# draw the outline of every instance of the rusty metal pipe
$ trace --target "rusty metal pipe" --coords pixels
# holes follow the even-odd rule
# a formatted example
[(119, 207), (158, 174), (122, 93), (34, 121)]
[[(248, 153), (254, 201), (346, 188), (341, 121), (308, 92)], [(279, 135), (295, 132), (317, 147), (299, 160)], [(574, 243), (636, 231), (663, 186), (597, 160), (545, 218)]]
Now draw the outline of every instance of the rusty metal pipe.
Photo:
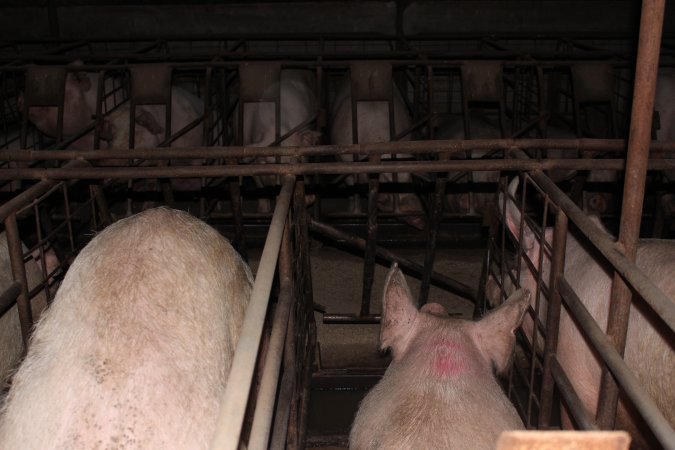
[[(443, 173), (439, 173), (435, 182), (435, 190), (432, 196), (432, 203), (430, 215), (426, 230), (427, 240), (425, 251), (424, 268), (422, 277), (418, 302), (418, 307), (427, 303), (430, 288), (431, 276), (433, 269), (439, 228), (442, 218), (443, 210), (443, 206), (445, 202), (445, 194), (447, 179), (447, 175)], [(446, 154), (440, 156), (440, 160), (446, 160), (449, 156)]]
[(8, 251), (11, 265), (12, 277), (20, 283), (21, 287), (20, 295), (16, 299), (21, 330), (24, 346), (24, 350), (28, 351), (29, 338), (33, 323), (32, 311), (30, 306), (29, 287), (24, 263), (22, 245), (19, 232), (16, 214), (12, 213), (4, 220)]
[[(552, 376), (555, 381), (562, 398), (563, 399), (576, 423), (582, 430), (597, 430), (598, 428), (578, 396), (564, 370), (557, 359), (554, 354), (550, 362), (550, 368)], [(539, 428), (544, 428), (540, 426)]]
[(210, 448), (215, 450), (228, 449), (234, 450), (238, 448), (245, 411), (250, 389), (267, 308), (283, 231), (289, 208), (295, 182), (295, 176), (284, 176), (281, 192), (278, 198), (261, 258), (256, 277), (232, 363), (225, 392), (223, 396), (215, 434), (212, 440)]
[(558, 209), (556, 213), (556, 219), (553, 238), (551, 270), (549, 282), (551, 295), (548, 300), (546, 326), (546, 337), (544, 345), (544, 364), (540, 395), (540, 408), (539, 413), (538, 428), (545, 429), (549, 428), (553, 401), (554, 379), (551, 372), (551, 365), (557, 351), (561, 304), (561, 299), (557, 287), (558, 281), (564, 270), (566, 244), (568, 228), (567, 218), (562, 210)]
[[(66, 160), (82, 159), (88, 160), (123, 159), (201, 159), (252, 158), (278, 156), (330, 156), (346, 154), (353, 154), (362, 157), (375, 153), (383, 154), (394, 153), (421, 154), (440, 152), (447, 152), (451, 154), (480, 149), (492, 151), (520, 149), (527, 150), (540, 150), (553, 149), (573, 152), (625, 152), (627, 142), (621, 139), (474, 139), (466, 140), (398, 141), (382, 143), (285, 147), (266, 147), (238, 146), (171, 148), (161, 147), (127, 150), (35, 150), (31, 149), (15, 150), (0, 150), (0, 160), (15, 161)], [(675, 151), (675, 142), (650, 142), (649, 145), (652, 155)], [(595, 163), (601, 163), (604, 159), (596, 159)]]
[(576, 323), (580, 325), (586, 337), (590, 340), (600, 356), (614, 376), (619, 382), (624, 391), (664, 448), (675, 449), (675, 431), (654, 402), (644, 390), (641, 383), (625, 363), (612, 342), (601, 329), (564, 278), (559, 281), (559, 290), (565, 304), (574, 318)]
[[(0, 221), (4, 221), (10, 214), (23, 208), (28, 205), (34, 200), (47, 192), (55, 186), (59, 182), (56, 180), (43, 180), (17, 195), (0, 206)], [(73, 161), (64, 165), (63, 168), (68, 169), (91, 167), (89, 163), (85, 161)]]
[[(644, 0), (642, 9), (638, 47), (636, 77), (633, 98), (627, 160), (618, 245), (622, 248), (626, 258), (633, 263), (636, 258), (644, 196), (652, 127), (652, 120), (665, 4), (665, 0)], [(618, 273), (614, 277), (608, 317), (607, 334), (621, 356), (624, 352), (632, 297), (631, 290)], [(619, 393), (618, 387), (607, 370), (603, 369), (599, 398), (597, 417), (600, 427), (604, 429), (613, 429), (615, 420)], [(671, 445), (675, 440), (670, 440)]]
[(284, 371), (282, 376), (277, 405), (273, 430), (269, 445), (270, 450), (286, 450), (286, 445), (292, 399), (295, 389), (297, 375), (296, 358), (295, 333), (296, 323), (294, 314), (291, 312), (287, 329), (284, 352)]
[[(570, 159), (550, 160), (496, 159), (492, 160), (409, 161), (382, 162), (378, 164), (370, 163), (335, 162), (291, 164), (242, 164), (234, 166), (168, 166), (71, 168), (12, 168), (0, 169), (0, 180), (35, 179), (94, 179), (117, 178), (187, 178), (237, 176), (273, 175), (291, 174), (295, 175), (326, 174), (401, 173), (422, 172), (433, 173), (451, 171), (524, 171), (547, 170), (558, 168), (578, 170), (598, 170), (598, 160), (574, 160)], [(649, 170), (671, 170), (675, 165), (675, 160), (657, 159), (649, 161)], [(619, 159), (603, 160), (602, 169), (622, 171), (626, 163)]]
[[(366, 244), (365, 239), (346, 233), (314, 219), (310, 219), (310, 229), (315, 232), (333, 239), (346, 242), (347, 244), (360, 250), (365, 250)], [(432, 271), (430, 273), (432, 280), (458, 295), (475, 302), (477, 294), (471, 287), (439, 273)], [(376, 246), (377, 257), (384, 259), (389, 263), (396, 262), (403, 268), (421, 276), (425, 271), (425, 267), (406, 258), (401, 257), (384, 248)]]

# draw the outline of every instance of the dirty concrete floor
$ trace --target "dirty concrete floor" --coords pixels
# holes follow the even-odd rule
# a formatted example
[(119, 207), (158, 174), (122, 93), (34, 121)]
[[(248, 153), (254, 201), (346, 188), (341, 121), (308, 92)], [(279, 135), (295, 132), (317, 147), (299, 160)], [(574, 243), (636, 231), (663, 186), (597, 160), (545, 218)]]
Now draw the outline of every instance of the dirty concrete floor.
[[(314, 301), (325, 307), (328, 313), (358, 313), (360, 309), (363, 277), (363, 257), (327, 246), (312, 249), (311, 255)], [(316, 312), (315, 316), (317, 324), (317, 334), (319, 345), (319, 367), (328, 369), (339, 368), (362, 368), (381, 367), (387, 364), (387, 359), (381, 355), (378, 349), (379, 325), (342, 325), (322, 323), (322, 313)], [(434, 267), (436, 271), (477, 289), (482, 265), (483, 251), (472, 249), (451, 250), (447, 249), (439, 249)], [(470, 319), (473, 313), (473, 303), (432, 285), (428, 302), (436, 302), (445, 306), (452, 316)], [(381, 301), (384, 282), (389, 267), (377, 264), (371, 299), (371, 312), (377, 314), (381, 313)], [(395, 253), (423, 265), (424, 249), (402, 249)], [(420, 280), (407, 275), (407, 280), (413, 296), (417, 298), (420, 287)]]

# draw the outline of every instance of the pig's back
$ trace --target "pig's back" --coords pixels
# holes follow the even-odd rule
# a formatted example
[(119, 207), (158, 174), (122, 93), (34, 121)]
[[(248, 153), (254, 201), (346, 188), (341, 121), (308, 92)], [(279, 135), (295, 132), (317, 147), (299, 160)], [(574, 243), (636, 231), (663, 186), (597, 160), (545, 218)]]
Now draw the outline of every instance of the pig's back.
[[(399, 376), (385, 376), (381, 382), (375, 386), (361, 404), (350, 435), (350, 446), (351, 450), (400, 449), (456, 449), (493, 450), (500, 433), (505, 430), (522, 429), (523, 425), (515, 409), (503, 393), (494, 377), (483, 377), (478, 384), (473, 380), (458, 380), (450, 387), (440, 388), (425, 384), (430, 382), (421, 378), (398, 374)], [(392, 396), (392, 392), (401, 394)]]
[(37, 327), (30, 352), (15, 378), (0, 426), (0, 448), (6, 448), (166, 448), (205, 448), (213, 432), (219, 398), (224, 386), (250, 290), (250, 272), (226, 241), (211, 228), (186, 214), (165, 209), (156, 209), (120, 222), (106, 229), (85, 248), (70, 269), (51, 308)]
[[(675, 352), (672, 334), (640, 299), (632, 303), (629, 321), (624, 359), (671, 424), (675, 424), (675, 391), (672, 384), (672, 375), (675, 371)], [(611, 289), (611, 278), (607, 268), (595, 263), (589, 252), (572, 238), (567, 251), (565, 277), (603, 331), (606, 329)], [(558, 354), (562, 365), (568, 373), (573, 373), (571, 380), (586, 405), (594, 411), (597, 404), (601, 369), (598, 356), (592, 354), (588, 345), (581, 337), (581, 331), (571, 320), (568, 314), (564, 313), (561, 318)], [(636, 264), (671, 300), (675, 302), (675, 242), (664, 240), (641, 240), (638, 249)], [(618, 427), (636, 432), (625, 410), (620, 409)]]

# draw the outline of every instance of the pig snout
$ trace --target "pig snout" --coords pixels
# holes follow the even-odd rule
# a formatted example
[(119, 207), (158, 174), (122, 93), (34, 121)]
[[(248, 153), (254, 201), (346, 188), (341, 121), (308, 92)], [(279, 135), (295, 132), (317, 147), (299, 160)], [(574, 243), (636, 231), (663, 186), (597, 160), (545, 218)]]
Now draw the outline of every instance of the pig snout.
[(394, 264), (385, 281), (380, 336), (381, 347), (392, 351), (392, 362), (381, 381), (370, 391), (361, 404), (350, 433), (350, 449), (406, 449), (415, 448), (478, 449), (493, 449), (501, 431), (522, 428), (522, 423), (513, 406), (505, 396), (495, 378), (494, 371), (503, 372), (508, 368), (515, 343), (514, 332), (522, 320), (529, 302), (529, 292), (522, 290), (516, 291), (509, 299), (478, 322), (473, 322), (449, 318), (444, 307), (437, 304), (428, 304), (417, 310), (406, 282), (398, 267)]
[(0, 418), (0, 448), (52, 449), (59, 448), (128, 448), (207, 449), (215, 429), (219, 407), (252, 285), (251, 271), (229, 244), (216, 230), (185, 212), (158, 207), (119, 221), (103, 230), (80, 252), (67, 273), (52, 305), (37, 325), (28, 354), (16, 374)]

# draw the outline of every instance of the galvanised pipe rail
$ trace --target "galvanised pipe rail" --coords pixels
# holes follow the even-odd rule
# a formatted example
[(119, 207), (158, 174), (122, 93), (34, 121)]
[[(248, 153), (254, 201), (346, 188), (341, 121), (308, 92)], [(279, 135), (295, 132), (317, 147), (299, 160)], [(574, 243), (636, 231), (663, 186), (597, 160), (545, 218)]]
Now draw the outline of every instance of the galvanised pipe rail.
[(292, 175), (283, 178), (282, 190), (278, 198), (256, 276), (255, 281), (237, 345), (221, 406), (215, 433), (210, 448), (214, 450), (238, 450), (246, 406), (248, 401), (262, 332), (283, 233), (296, 180)]

